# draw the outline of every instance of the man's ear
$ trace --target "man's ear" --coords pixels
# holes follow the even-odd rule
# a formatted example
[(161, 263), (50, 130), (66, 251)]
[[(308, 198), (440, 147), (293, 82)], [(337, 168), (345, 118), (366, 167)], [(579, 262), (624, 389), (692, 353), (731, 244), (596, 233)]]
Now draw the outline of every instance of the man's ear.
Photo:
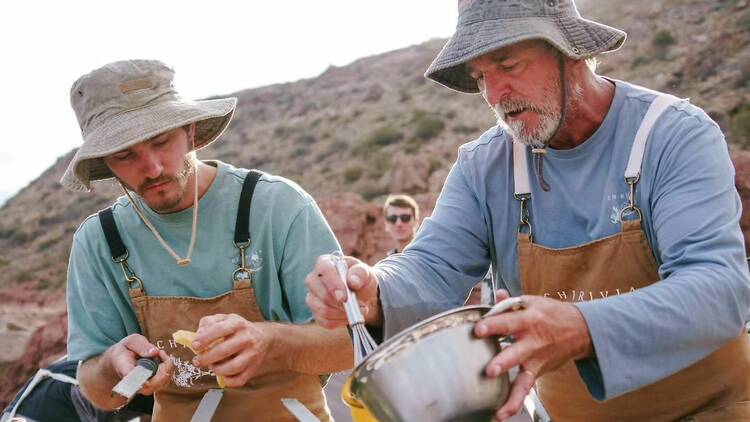
[(188, 137), (192, 144), (194, 145), (195, 139), (196, 127), (196, 123), (194, 122), (190, 124), (189, 123), (187, 130)]

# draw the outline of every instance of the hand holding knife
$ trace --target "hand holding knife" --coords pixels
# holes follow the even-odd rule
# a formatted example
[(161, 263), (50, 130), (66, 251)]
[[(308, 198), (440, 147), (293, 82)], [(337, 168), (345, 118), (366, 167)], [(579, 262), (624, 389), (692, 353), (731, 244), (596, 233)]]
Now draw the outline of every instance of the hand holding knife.
[(112, 394), (118, 394), (124, 397), (129, 401), (157, 371), (159, 365), (162, 361), (157, 357), (142, 357), (137, 360), (135, 367), (124, 377), (116, 384), (112, 390)]

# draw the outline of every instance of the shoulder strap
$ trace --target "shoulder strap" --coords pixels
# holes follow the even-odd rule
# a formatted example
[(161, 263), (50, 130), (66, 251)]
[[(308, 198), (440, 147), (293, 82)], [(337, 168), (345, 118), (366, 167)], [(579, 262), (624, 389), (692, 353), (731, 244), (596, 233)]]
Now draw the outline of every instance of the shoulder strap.
[[(262, 174), (262, 173), (256, 170), (251, 170), (246, 177), (242, 189), (235, 230), (235, 243), (244, 243), (248, 242), (250, 238), (249, 229), (249, 214), (253, 195), (255, 187)], [(127, 254), (127, 250), (120, 236), (113, 214), (112, 206), (98, 212), (100, 223), (110, 250), (113, 259), (120, 258)]]
[(111, 253), (112, 259), (116, 261), (117, 259), (127, 255), (127, 250), (120, 236), (113, 214), (112, 207), (108, 207), (98, 212), (99, 220)]
[(246, 244), (250, 242), (249, 223), (249, 215), (255, 187), (262, 174), (262, 172), (255, 170), (250, 170), (244, 180), (241, 194), (236, 222), (234, 239), (236, 244)]
[(647, 111), (637, 132), (635, 138), (631, 151), (624, 177), (626, 180), (630, 179), (637, 180), (640, 176), (641, 166), (645, 150), (646, 142), (655, 123), (665, 110), (671, 105), (680, 101), (680, 99), (668, 94), (659, 94), (652, 103)]
[(525, 145), (516, 141), (512, 141), (514, 175), (514, 193), (516, 198), (518, 199), (522, 197), (530, 195), (531, 190), (530, 189), (528, 166), (526, 158), (526, 151), (528, 147)]

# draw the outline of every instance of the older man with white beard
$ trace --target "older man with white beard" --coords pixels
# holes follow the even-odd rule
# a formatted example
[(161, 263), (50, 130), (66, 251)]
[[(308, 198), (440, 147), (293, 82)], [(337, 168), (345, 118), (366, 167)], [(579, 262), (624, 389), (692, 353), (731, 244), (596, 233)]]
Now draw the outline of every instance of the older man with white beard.
[[(461, 148), (432, 215), (403, 254), (390, 257), (371, 267), (350, 259), (349, 283), (366, 309), (366, 323), (382, 327), (387, 337), (426, 317), (459, 305), (491, 265), (495, 282), (506, 289), (499, 296), (519, 296), (524, 308), (493, 316), (475, 324), (476, 336), (512, 335), (516, 342), (487, 363), (486, 374), (493, 378), (519, 365), (509, 400), (497, 410), (496, 419), (506, 419), (520, 408), (523, 398), (534, 384), (554, 421), (599, 421), (750, 420), (750, 346), (743, 328), (750, 305), (750, 282), (740, 226), (741, 204), (734, 183), (734, 172), (720, 128), (701, 110), (684, 100), (595, 74), (590, 59), (620, 47), (626, 38), (622, 31), (582, 18), (571, 0), (459, 0), (458, 28), (425, 74), (428, 78), (460, 92), (480, 93), (497, 114), (500, 124)], [(342, 303), (345, 296), (330, 259), (322, 256), (306, 280), (310, 293), (306, 299), (317, 321), (328, 328), (345, 325)]]

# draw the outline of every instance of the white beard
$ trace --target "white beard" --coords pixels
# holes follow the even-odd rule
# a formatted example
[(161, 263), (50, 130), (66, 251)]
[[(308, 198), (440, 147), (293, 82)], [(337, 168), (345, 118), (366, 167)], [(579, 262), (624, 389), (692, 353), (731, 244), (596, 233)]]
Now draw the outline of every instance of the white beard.
[[(546, 101), (538, 106), (530, 103), (524, 100), (520, 101), (509, 100), (501, 103), (495, 104), (492, 108), (496, 115), (498, 124), (506, 130), (518, 142), (537, 148), (542, 148), (550, 141), (555, 132), (561, 115), (559, 107), (553, 99), (555, 96), (546, 95)], [(523, 108), (536, 113), (539, 115), (539, 121), (537, 125), (533, 127), (527, 127), (523, 121), (514, 119), (506, 123), (505, 116), (510, 111), (517, 110)]]

